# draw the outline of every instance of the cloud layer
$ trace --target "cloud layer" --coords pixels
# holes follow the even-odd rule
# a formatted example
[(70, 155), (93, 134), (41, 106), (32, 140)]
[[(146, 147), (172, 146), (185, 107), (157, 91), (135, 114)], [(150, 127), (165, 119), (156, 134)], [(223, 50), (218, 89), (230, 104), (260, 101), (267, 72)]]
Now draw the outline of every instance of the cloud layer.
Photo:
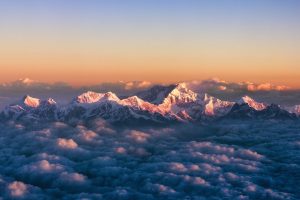
[(218, 98), (231, 101), (235, 101), (243, 96), (248, 95), (262, 102), (279, 104), (284, 106), (288, 106), (300, 104), (300, 90), (290, 88), (286, 86), (282, 85), (275, 85), (268, 83), (263, 83), (241, 82), (237, 83), (233, 82), (229, 82), (225, 81), (215, 78), (216, 79), (211, 79), (200, 81), (192, 81), (188, 83), (189, 87), (196, 92), (205, 92), (209, 94)]
[(139, 199), (284, 199), (296, 199), (300, 198), (299, 188), (300, 180), (298, 176), (300, 169), (300, 126), (294, 122), (287, 122), (282, 125), (269, 122), (265, 124), (255, 123), (242, 123), (231, 121), (216, 124), (212, 127), (186, 126), (159, 128), (142, 128), (135, 129), (111, 127), (104, 121), (94, 121), (89, 127), (81, 126), (71, 127), (66, 124), (60, 123), (37, 125), (29, 127), (12, 122), (0, 126), (0, 193), (4, 199)]
[(18, 100), (22, 97), (27, 94), (43, 99), (46, 99), (50, 97), (55, 99), (59, 103), (64, 104), (68, 102), (73, 98), (84, 92), (89, 91), (102, 92), (106, 92), (110, 91), (117, 94), (121, 97), (126, 96), (132, 95), (140, 91), (149, 88), (154, 84), (146, 81), (136, 81), (107, 83), (103, 83), (95, 85), (86, 86), (78, 87), (73, 87), (68, 84), (63, 82), (51, 83), (46, 83), (25, 78), (26, 79), (21, 79), (8, 83), (4, 83), (0, 84), (0, 109), (9, 104)]

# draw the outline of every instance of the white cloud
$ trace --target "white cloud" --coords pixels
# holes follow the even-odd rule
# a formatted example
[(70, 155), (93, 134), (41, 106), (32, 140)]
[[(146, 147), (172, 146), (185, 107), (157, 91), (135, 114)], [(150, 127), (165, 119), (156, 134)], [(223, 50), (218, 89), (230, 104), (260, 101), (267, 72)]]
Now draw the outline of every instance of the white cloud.
[(139, 131), (131, 130), (133, 131), (130, 131), (126, 137), (129, 137), (127, 138), (131, 139), (136, 142), (141, 143), (146, 142), (149, 137), (150, 139), (150, 135), (146, 133)]
[(8, 186), (9, 192), (10, 190), (10, 195), (13, 197), (20, 197), (24, 196), (27, 190), (27, 186), (23, 183), (18, 181), (15, 181), (11, 183)]
[(293, 105), (300, 104), (299, 100), (300, 96), (300, 91), (297, 89), (293, 89), (287, 86), (283, 85), (277, 85), (269, 83), (255, 83), (247, 81), (241, 82), (229, 82), (215, 78), (211, 79), (199, 81), (194, 81), (188, 82), (188, 87), (192, 89), (193, 91), (202, 93), (205, 92), (211, 95), (224, 100), (236, 101), (243, 96), (248, 95), (260, 101), (268, 103), (273, 103), (285, 105)]
[[(66, 124), (57, 123), (18, 127), (15, 123), (5, 124), (0, 124), (0, 193), (6, 199), (16, 198), (33, 199), (149, 199), (228, 199), (298, 199), (300, 195), (298, 189), (299, 181), (296, 175), (300, 168), (298, 156), (300, 152), (298, 146), (300, 125), (293, 122), (287, 122), (283, 124), (268, 122), (264, 124), (256, 123), (242, 123), (233, 121), (213, 124), (213, 127), (185, 126), (176, 126), (167, 128), (151, 127), (151, 129), (139, 128), (132, 130), (109, 126), (104, 121), (97, 123), (102, 126), (98, 133), (96, 126), (87, 127), (83, 126), (72, 127)], [(104, 127), (113, 131), (109, 133), (103, 131)]]
[(72, 139), (70, 139), (58, 138), (57, 141), (57, 145), (62, 148), (71, 149), (76, 149), (78, 146), (76, 142)]

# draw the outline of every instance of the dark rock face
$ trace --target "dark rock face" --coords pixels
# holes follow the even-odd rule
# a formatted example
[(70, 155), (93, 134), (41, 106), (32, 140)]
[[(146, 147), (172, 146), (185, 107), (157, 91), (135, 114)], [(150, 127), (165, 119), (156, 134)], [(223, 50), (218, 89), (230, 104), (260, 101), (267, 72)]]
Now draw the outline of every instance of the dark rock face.
[(293, 120), (297, 119), (297, 115), (293, 113), (289, 113), (289, 112), (281, 108), (277, 105), (276, 104), (272, 104), (265, 109), (259, 112), (259, 117), (263, 119), (284, 119), (282, 120), (289, 119)]
[(136, 97), (137, 96), (144, 100), (154, 104), (157, 105), (163, 102), (161, 101), (166, 98), (171, 91), (175, 88), (176, 88), (176, 85), (174, 83), (173, 85), (165, 86), (158, 85), (153, 87), (148, 90), (137, 93)]
[(268, 119), (287, 120), (295, 120), (297, 119), (297, 115), (293, 113), (289, 113), (289, 112), (279, 107), (278, 105), (272, 104), (264, 109), (259, 111), (251, 107), (247, 104), (243, 104), (239, 105), (240, 104), (235, 104), (232, 108), (230, 112), (225, 116), (222, 118), (241, 119), (257, 119), (264, 120)]
[(232, 108), (229, 113), (225, 116), (224, 116), (225, 118), (240, 119), (253, 119), (257, 118), (259, 111), (258, 111), (251, 107), (247, 104), (241, 104), (241, 105), (236, 103)]

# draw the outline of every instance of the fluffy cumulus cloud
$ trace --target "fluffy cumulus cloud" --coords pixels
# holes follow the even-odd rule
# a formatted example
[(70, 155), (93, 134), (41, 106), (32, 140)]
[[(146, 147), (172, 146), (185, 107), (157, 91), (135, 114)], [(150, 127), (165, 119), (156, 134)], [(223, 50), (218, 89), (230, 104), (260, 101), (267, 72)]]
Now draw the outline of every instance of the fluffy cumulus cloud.
[(24, 183), (16, 181), (13, 182), (8, 185), (8, 189), (10, 193), (10, 196), (15, 197), (17, 197), (24, 196), (26, 192), (27, 188), (27, 187)]
[(245, 83), (243, 84), (247, 85), (247, 89), (250, 91), (270, 91), (272, 90), (277, 91), (281, 91), (289, 89), (287, 86), (281, 86), (283, 85), (276, 86), (278, 85), (273, 85), (269, 83), (256, 84), (252, 83)]
[(231, 121), (216, 123), (211, 127), (192, 126), (160, 128), (137, 128), (133, 129), (113, 127), (100, 120), (88, 126), (79, 125), (74, 127), (62, 123), (42, 124), (29, 127), (15, 122), (0, 124), (0, 196), (4, 199), (150, 199), (286, 199), (300, 199), (300, 179), (298, 175), (300, 171), (300, 137), (299, 133), (300, 125), (293, 122), (282, 124), (270, 122), (260, 123), (243, 123)]
[(0, 84), (0, 90), (4, 92), (7, 92), (11, 91), (16, 92), (22, 92), (27, 89), (30, 91), (33, 90), (39, 91), (43, 91), (60, 90), (65, 89), (70, 87), (65, 83), (61, 82), (53, 83), (46, 83), (34, 80), (32, 80), (28, 78), (23, 78), (25, 79), (20, 79), (12, 82)]
[(76, 149), (78, 146), (76, 142), (75, 143), (73, 139), (68, 139), (58, 138), (57, 141), (57, 145), (62, 148), (71, 149)]
[(124, 85), (125, 83), (125, 88), (126, 90), (139, 89), (144, 89), (149, 88), (152, 84), (151, 82), (147, 81), (137, 81), (133, 82), (125, 82)]
[(280, 91), (287, 90), (290, 88), (289, 87), (282, 85), (274, 85), (270, 83), (262, 83), (242, 82), (237, 83), (233, 82), (229, 82), (216, 78), (212, 78), (214, 79), (210, 79), (201, 81), (195, 81), (189, 82), (190, 87), (195, 89), (196, 90), (204, 91), (215, 90), (224, 91), (235, 92), (239, 90), (242, 91)]

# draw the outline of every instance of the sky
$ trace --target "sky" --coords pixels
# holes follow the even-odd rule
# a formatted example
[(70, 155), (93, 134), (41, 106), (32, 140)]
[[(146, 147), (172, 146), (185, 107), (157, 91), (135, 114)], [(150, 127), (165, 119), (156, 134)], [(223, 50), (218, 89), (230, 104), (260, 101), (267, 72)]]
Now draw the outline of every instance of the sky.
[(242, 81), (267, 82), (286, 85), (296, 88), (300, 88), (300, 11), (300, 1), (296, 0), (217, 0), (111, 0), (107, 1), (103, 0), (0, 0), (0, 82), (6, 82), (26, 77), (37, 80), (49, 82), (64, 81), (76, 85), (93, 84), (101, 82), (143, 80), (155, 82), (175, 82), (189, 80), (200, 80), (213, 77), (217, 77), (230, 81)]

